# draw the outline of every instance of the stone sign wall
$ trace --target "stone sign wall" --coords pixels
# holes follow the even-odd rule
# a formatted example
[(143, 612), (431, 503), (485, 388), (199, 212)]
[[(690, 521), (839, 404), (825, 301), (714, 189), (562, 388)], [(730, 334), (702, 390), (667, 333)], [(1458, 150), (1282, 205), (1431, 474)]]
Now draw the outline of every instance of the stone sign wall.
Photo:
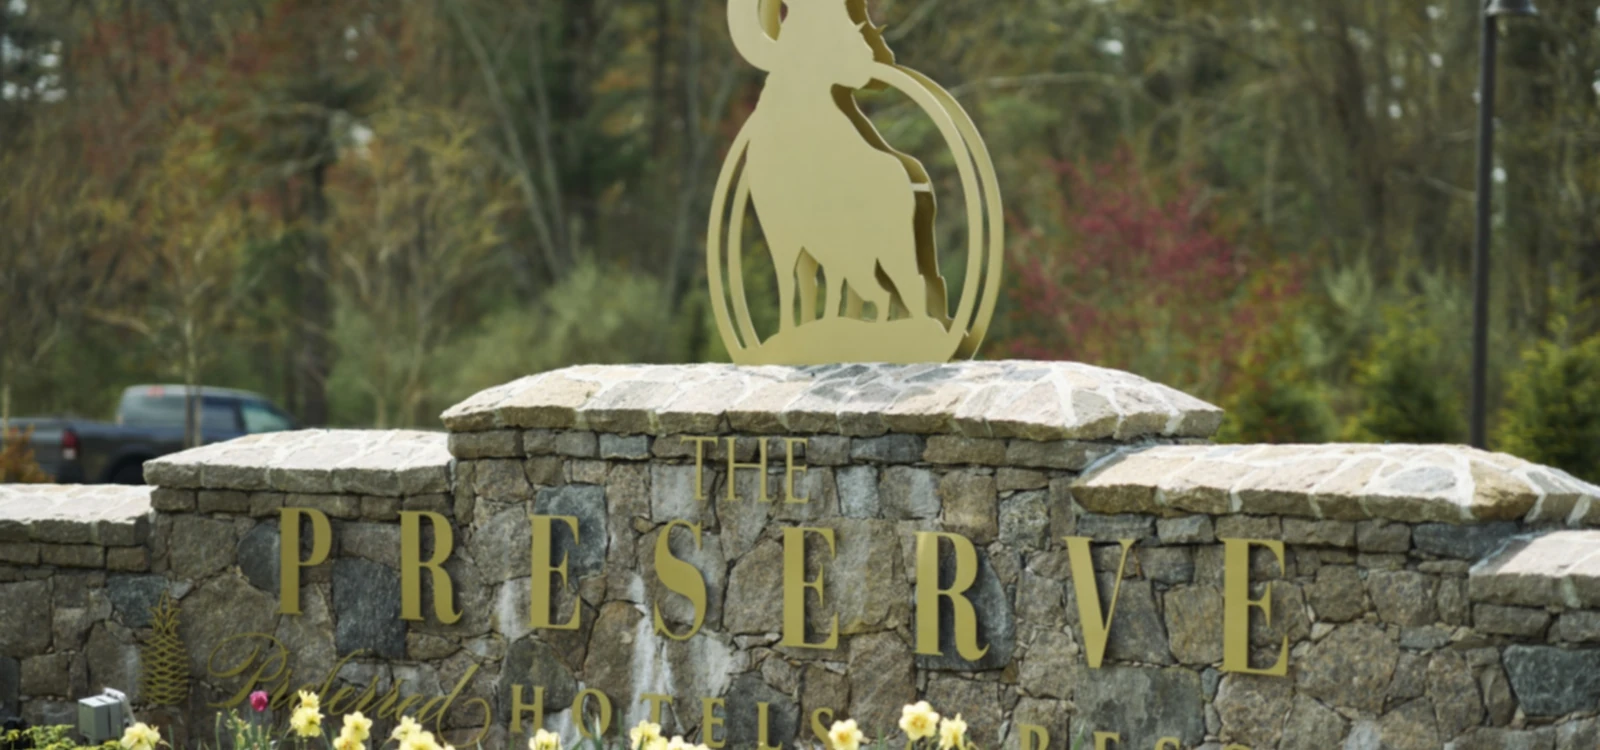
[(815, 742), (815, 725), (853, 717), (874, 737), (893, 732), (901, 705), (920, 698), (968, 721), (980, 746), (1159, 748), (1596, 748), (1600, 736), (1600, 531), (1600, 489), (1512, 457), (1451, 446), (1209, 446), (1222, 414), (1212, 406), (1128, 374), (1066, 363), (971, 363), (904, 367), (580, 367), (532, 377), (478, 394), (443, 415), (449, 433), (310, 431), (251, 437), (147, 463), (148, 488), (0, 488), (0, 702), (35, 721), (67, 719), (74, 698), (110, 685), (142, 699), (138, 678), (153, 607), (165, 591), (178, 600), (192, 683), (185, 713), (194, 727), (252, 690), (318, 689), (325, 709), (420, 714), (458, 741), (517, 747), (538, 722), (575, 737), (574, 704), (616, 733), (654, 714), (673, 732), (704, 733), (737, 749)]

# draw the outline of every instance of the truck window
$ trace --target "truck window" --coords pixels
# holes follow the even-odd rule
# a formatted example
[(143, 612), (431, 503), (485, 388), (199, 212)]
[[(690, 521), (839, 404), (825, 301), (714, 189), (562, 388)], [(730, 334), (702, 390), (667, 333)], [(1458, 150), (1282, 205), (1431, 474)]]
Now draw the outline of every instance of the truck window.
[(245, 432), (250, 434), (280, 431), (291, 429), (292, 424), (287, 416), (280, 413), (265, 404), (247, 401), (241, 403), (241, 415), (243, 420)]
[[(240, 429), (239, 420), (234, 401), (227, 399), (204, 398), (202, 403), (201, 428), (203, 435), (210, 436), (221, 434), (238, 433)], [(182, 409), (180, 397), (180, 414)]]
[(129, 393), (123, 400), (119, 410), (119, 423), (132, 426), (163, 427), (182, 427), (184, 416), (184, 398), (180, 395), (150, 395)]
[[(184, 427), (185, 396), (180, 392), (164, 392), (159, 395), (138, 394), (125, 398), (121, 406), (120, 420), (123, 425), (180, 429)], [(204, 435), (239, 433), (239, 421), (232, 400), (213, 398), (202, 398), (201, 430)]]

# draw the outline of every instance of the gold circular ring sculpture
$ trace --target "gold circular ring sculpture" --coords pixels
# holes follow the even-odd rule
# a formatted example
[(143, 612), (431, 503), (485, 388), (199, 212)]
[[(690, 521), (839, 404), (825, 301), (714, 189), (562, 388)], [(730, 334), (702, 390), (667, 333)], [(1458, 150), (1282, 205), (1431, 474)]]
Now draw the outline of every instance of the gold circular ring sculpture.
[[(707, 244), (707, 267), (712, 307), (724, 345), (735, 363), (805, 365), (844, 362), (939, 362), (974, 356), (993, 317), (1003, 260), (1003, 211), (994, 165), (974, 123), (951, 94), (920, 72), (898, 65), (858, 0), (728, 0), (728, 20), (735, 47), (748, 62), (769, 74), (758, 105), (736, 137), (723, 164), (712, 201)], [(936, 126), (955, 160), (963, 191), (968, 244), (965, 279), (955, 314), (951, 315), (931, 229), (936, 210), (932, 181), (917, 160), (890, 147), (854, 101), (857, 89), (891, 87), (911, 99)], [(746, 215), (753, 206), (777, 274), (779, 331), (763, 339), (754, 328), (744, 285), (741, 243)]]

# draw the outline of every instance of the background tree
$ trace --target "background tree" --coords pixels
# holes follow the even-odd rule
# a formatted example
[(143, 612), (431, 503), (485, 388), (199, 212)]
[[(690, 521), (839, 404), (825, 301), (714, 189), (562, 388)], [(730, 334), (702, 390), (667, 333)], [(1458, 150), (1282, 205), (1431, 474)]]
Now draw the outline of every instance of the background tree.
[[(353, 354), (335, 369), (372, 400), (360, 406), (357, 418), (370, 413), (376, 426), (428, 424), (442, 406), (431, 398), (429, 382), (442, 365), (441, 350), (461, 324), (483, 314), (473, 292), (501, 268), (492, 255), (501, 244), (500, 221), (510, 205), (509, 189), (501, 197), (475, 190), (474, 186), (491, 187), (500, 181), (493, 164), (471, 145), (478, 135), (463, 115), (430, 109), (390, 111), (374, 118), (369, 142), (351, 157), (351, 169), (335, 190), (342, 203), (358, 207), (341, 215), (335, 228), (341, 316), (335, 341)], [(362, 347), (356, 342), (377, 339), (390, 340), (389, 347)]]
[(69, 152), (61, 152), (62, 140), (40, 128), (30, 128), (0, 151), (0, 174), (5, 174), (8, 188), (0, 192), (0, 293), (0, 404), (0, 435), (9, 428), (13, 390), (21, 379), (26, 387), (34, 385), (29, 374), (83, 323), (82, 312), (97, 301), (103, 284), (101, 222), (92, 215), (93, 194), (89, 186), (73, 178), (74, 163)]
[(283, 0), (271, 4), (245, 39), (248, 58), (260, 66), (254, 98), (244, 103), (252, 119), (242, 121), (238, 136), (249, 144), (245, 151), (260, 170), (256, 184), (277, 193), (278, 218), (285, 233), (277, 238), (281, 260), (290, 264), (283, 275), (293, 280), (291, 309), (296, 312), (287, 345), (291, 352), (289, 404), (304, 423), (314, 426), (328, 423), (327, 385), (337, 357), (333, 342), (335, 267), (329, 234), (336, 209), (330, 202), (329, 185), (344, 148), (381, 89), (385, 70), (364, 64), (362, 54), (376, 56), (383, 43), (373, 40), (388, 14), (382, 4), (361, 2), (328, 3), (317, 0)]
[(1557, 340), (1534, 343), (1524, 352), (1521, 366), (1509, 376), (1510, 390), (1506, 412), (1502, 418), (1504, 448), (1534, 461), (1564, 467), (1587, 481), (1600, 482), (1600, 443), (1593, 439), (1600, 430), (1600, 335), (1581, 342), (1564, 341), (1565, 325), (1557, 322)]
[(186, 394), (185, 445), (196, 446), (202, 442), (200, 389), (202, 369), (217, 355), (216, 339), (227, 331), (233, 318), (237, 251), (242, 240), (252, 229), (250, 211), (229, 187), (235, 180), (218, 160), (214, 133), (199, 123), (179, 122), (148, 184), (133, 202), (112, 202), (103, 207), (107, 219), (124, 241), (140, 248), (145, 265), (128, 270), (145, 288), (135, 309), (98, 309), (93, 312), (100, 320), (143, 336), (173, 375), (181, 378)]
[[(720, 357), (700, 253), (713, 173), (760, 91), (761, 77), (730, 49), (722, 0), (165, 0), (161, 2), (12, 0), (0, 5), (0, 239), (1, 389), (10, 382), (14, 413), (108, 412), (123, 387), (174, 373), (170, 335), (129, 339), (111, 318), (175, 332), (177, 324), (135, 311), (182, 309), (158, 276), (173, 237), (221, 237), (211, 261), (194, 267), (227, 311), (207, 324), (196, 380), (266, 392), (308, 423), (436, 425), (434, 411), (495, 380), (576, 361), (652, 361)], [(944, 83), (976, 119), (1000, 170), (1011, 226), (1011, 282), (985, 354), (1067, 357), (1133, 370), (1228, 406), (1230, 440), (1324, 439), (1335, 424), (1372, 424), (1410, 371), (1420, 373), (1441, 430), (1365, 429), (1362, 440), (1457, 439), (1447, 422), (1465, 404), (1478, 24), (1474, 6), (1337, 0), (991, 0), (868, 0), (900, 60)], [(1568, 352), (1600, 330), (1600, 75), (1600, 22), (1592, 5), (1566, 3), (1507, 33), (1502, 65), (1492, 340), (1492, 444), (1529, 452), (1525, 412), (1561, 408), (1553, 399), (1499, 398), (1526, 379), (1518, 353), (1548, 341)], [(860, 97), (888, 139), (928, 165), (943, 205), (935, 230), (948, 280), (960, 285), (966, 236), (955, 169), (938, 132), (906, 97), (887, 90)], [(225, 188), (206, 197), (233, 216), (229, 231), (156, 191), (177, 164), (199, 165)], [(746, 281), (757, 290), (772, 282), (754, 245)], [(111, 231), (105, 206), (121, 207), (130, 223)], [(1578, 442), (1600, 443), (1577, 422)]]
[(1364, 404), (1347, 429), (1346, 437), (1359, 441), (1414, 443), (1436, 443), (1461, 442), (1465, 432), (1465, 421), (1448, 380), (1439, 377), (1441, 344), (1438, 332), (1417, 316), (1419, 312), (1414, 306), (1394, 308), (1386, 312), (1386, 330), (1377, 338), (1369, 355), (1356, 366), (1354, 385)]

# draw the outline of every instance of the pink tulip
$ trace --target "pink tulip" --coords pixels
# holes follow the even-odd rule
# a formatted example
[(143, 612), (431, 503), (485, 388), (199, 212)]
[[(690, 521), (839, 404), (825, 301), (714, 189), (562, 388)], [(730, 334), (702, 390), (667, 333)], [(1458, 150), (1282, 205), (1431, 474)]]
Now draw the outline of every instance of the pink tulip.
[(267, 692), (259, 690), (250, 694), (249, 699), (251, 707), (257, 712), (261, 712), (266, 710), (269, 704), (269, 696)]

